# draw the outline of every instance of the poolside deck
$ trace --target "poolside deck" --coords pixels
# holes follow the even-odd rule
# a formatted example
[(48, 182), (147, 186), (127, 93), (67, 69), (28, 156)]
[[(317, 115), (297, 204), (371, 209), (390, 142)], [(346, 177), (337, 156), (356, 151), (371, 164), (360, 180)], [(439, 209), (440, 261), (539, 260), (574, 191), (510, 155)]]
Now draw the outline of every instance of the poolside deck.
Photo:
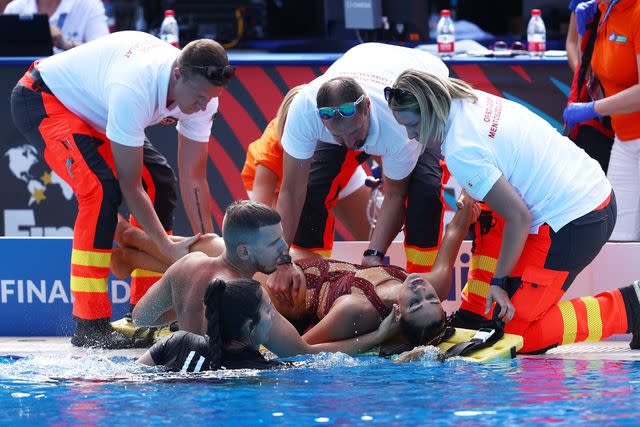
[[(144, 353), (145, 349), (107, 350), (84, 349), (72, 346), (68, 337), (0, 337), (0, 356), (9, 354), (23, 356), (31, 354), (70, 354), (80, 356), (88, 354), (104, 353), (114, 356), (137, 357)], [(599, 342), (578, 343), (562, 346), (551, 350), (543, 355), (526, 355), (517, 357), (548, 358), (553, 358), (583, 360), (640, 360), (640, 350), (629, 350), (628, 341), (603, 341)]]

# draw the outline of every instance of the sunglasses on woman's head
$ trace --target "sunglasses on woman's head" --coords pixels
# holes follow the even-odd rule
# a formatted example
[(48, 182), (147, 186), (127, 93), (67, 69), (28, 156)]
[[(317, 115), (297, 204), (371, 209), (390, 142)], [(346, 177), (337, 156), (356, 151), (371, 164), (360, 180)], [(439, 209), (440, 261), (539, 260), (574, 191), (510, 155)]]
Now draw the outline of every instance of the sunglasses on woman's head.
[(393, 98), (400, 103), (406, 100), (410, 96), (414, 96), (409, 92), (400, 88), (384, 87), (384, 96), (386, 101), (390, 103)]
[(333, 118), (337, 112), (344, 117), (351, 117), (355, 115), (357, 110), (357, 105), (365, 99), (365, 95), (363, 94), (355, 101), (342, 104), (336, 107), (323, 107), (317, 108), (317, 112), (322, 120), (329, 120)]
[(182, 66), (191, 68), (197, 70), (209, 80), (219, 81), (231, 79), (235, 74), (236, 70), (236, 66), (227, 65), (222, 67), (214, 66), (198, 66), (186, 64)]

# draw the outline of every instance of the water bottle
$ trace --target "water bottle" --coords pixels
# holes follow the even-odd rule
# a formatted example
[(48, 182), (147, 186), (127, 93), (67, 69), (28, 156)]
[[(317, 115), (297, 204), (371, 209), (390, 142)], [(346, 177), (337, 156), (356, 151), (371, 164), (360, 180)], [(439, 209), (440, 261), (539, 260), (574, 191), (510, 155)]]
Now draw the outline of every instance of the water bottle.
[(160, 31), (160, 39), (169, 43), (174, 46), (179, 48), (179, 29), (178, 24), (175, 18), (175, 14), (174, 10), (165, 10), (165, 17), (161, 24)]
[(451, 18), (451, 14), (449, 10), (442, 10), (440, 13), (440, 19), (437, 25), (437, 43), (439, 55), (443, 58), (449, 58), (453, 56), (455, 48), (455, 29), (453, 21)]
[(533, 9), (531, 12), (531, 17), (527, 29), (527, 44), (530, 57), (542, 58), (546, 49), (546, 30), (545, 25), (541, 17), (541, 13), (539, 9)]

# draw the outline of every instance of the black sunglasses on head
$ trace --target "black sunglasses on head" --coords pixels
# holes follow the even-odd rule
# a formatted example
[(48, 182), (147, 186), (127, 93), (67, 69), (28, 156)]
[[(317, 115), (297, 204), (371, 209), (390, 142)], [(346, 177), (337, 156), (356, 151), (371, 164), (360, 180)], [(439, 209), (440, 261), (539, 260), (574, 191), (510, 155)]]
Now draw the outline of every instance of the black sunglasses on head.
[(198, 66), (186, 64), (182, 67), (188, 67), (197, 70), (208, 79), (211, 80), (219, 81), (231, 79), (235, 74), (236, 70), (236, 66), (227, 65), (222, 67), (214, 66)]
[(385, 87), (384, 90), (384, 96), (386, 101), (389, 102), (394, 99), (400, 103), (403, 103), (408, 97), (413, 97), (412, 93), (405, 90), (399, 88)]

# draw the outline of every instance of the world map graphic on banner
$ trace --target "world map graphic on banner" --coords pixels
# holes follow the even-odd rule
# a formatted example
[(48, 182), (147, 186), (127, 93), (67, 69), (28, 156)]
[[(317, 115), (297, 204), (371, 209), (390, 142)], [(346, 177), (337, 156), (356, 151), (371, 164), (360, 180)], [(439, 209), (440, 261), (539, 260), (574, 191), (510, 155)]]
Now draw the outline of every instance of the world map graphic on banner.
[[(70, 205), (74, 205), (74, 196), (72, 188), (47, 166), (37, 148), (29, 144), (22, 144), (5, 150), (2, 155), (3, 161), (3, 171), (5, 176), (7, 171), (20, 183), (12, 186), (14, 191), (12, 197), (16, 208), (4, 209), (3, 214), (5, 235), (10, 236), (32, 237), (51, 236), (70, 236), (74, 233), (71, 226), (51, 220), (37, 221), (36, 212), (47, 206), (49, 199), (57, 205), (66, 202)], [(15, 204), (21, 201), (22, 206)]]

